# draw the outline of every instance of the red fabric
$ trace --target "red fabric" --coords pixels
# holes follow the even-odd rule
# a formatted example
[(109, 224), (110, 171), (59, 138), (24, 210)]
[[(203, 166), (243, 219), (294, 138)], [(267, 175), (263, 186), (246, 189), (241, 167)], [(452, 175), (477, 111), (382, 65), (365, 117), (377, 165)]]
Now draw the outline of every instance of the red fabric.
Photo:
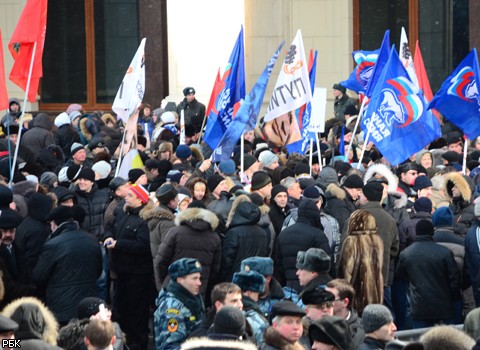
[[(420, 49), (419, 45), (419, 41), (417, 39), (414, 60), (414, 68), (417, 76), (419, 87), (424, 93), (425, 98), (429, 103), (433, 99), (433, 95), (429, 81), (426, 71), (422, 55)], [(434, 109), (432, 109), (433, 114), (436, 116), (440, 123), (442, 122), (439, 113)]]
[[(4, 62), (3, 47), (4, 46), (0, 45), (0, 112), (1, 111), (8, 109), (9, 105), (8, 96), (6, 85), (5, 73), (4, 68)], [(2, 35), (0, 30), (0, 44), (2, 43)]]
[(221, 91), (223, 86), (222, 81), (220, 75), (220, 69), (218, 69), (217, 75), (208, 105), (206, 111), (206, 115), (207, 119), (210, 115), (210, 112), (213, 110), (215, 101), (218, 95)]
[(47, 9), (47, 0), (27, 0), (26, 4), (8, 46), (11, 53), (14, 59), (14, 63), (9, 77), (11, 81), (17, 85), (25, 91), (27, 87), (27, 81), (33, 52), (34, 44), (37, 43), (31, 79), (28, 94), (28, 99), (31, 103), (35, 101), (40, 79), (43, 75), (42, 68), (42, 58), (46, 31)]

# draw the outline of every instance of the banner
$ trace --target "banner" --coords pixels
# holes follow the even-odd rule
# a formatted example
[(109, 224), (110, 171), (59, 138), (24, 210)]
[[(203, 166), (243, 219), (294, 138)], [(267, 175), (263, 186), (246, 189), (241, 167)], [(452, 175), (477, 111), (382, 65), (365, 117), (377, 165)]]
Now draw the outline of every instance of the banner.
[(352, 54), (353, 58), (357, 65), (347, 80), (339, 82), (340, 84), (350, 90), (354, 91), (358, 94), (364, 94), (365, 92), (372, 74), (374, 66), (377, 60), (380, 49), (372, 51), (354, 51)]
[(401, 32), (400, 46), (399, 53), (399, 57), (410, 78), (415, 85), (419, 86), (417, 77), (414, 66), (414, 62), (408, 43), (408, 39), (404, 28), (402, 25)]
[[(34, 53), (34, 60), (28, 93), (27, 94), (29, 102), (35, 102), (40, 79), (43, 75), (42, 64), (42, 59), (46, 32), (47, 12), (47, 0), (28, 0), (23, 10), (17, 25), (9, 43), (8, 47), (13, 57), (14, 61), (10, 74), (9, 79), (23, 90), (26, 91), (27, 87), (28, 78), (32, 57)], [(35, 54), (33, 51), (36, 43)]]
[(371, 97), (372, 93), (376, 86), (377, 81), (382, 73), (384, 67), (386, 63), (389, 58), (390, 52), (390, 39), (389, 35), (391, 31), (387, 30), (384, 35), (378, 56), (375, 64), (372, 71), (365, 93), (366, 97)]
[(3, 111), (9, 109), (9, 102), (7, 90), (6, 85), (6, 81), (4, 67), (4, 61), (2, 34), (0, 29), (0, 110), (3, 115)]
[(117, 119), (120, 119), (126, 123), (131, 114), (140, 106), (145, 92), (145, 57), (144, 53), (146, 38), (143, 38), (134, 56), (116, 95), (114, 102), (111, 109), (117, 114)]

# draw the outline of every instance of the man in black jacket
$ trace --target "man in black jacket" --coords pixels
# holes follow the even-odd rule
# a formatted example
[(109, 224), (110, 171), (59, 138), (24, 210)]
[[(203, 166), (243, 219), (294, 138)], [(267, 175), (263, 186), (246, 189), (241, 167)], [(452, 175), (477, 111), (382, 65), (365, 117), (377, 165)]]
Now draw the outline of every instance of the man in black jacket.
[(184, 110), (185, 122), (187, 124), (192, 124), (195, 126), (196, 130), (200, 130), (202, 126), (203, 120), (205, 117), (206, 109), (205, 105), (197, 101), (195, 97), (195, 89), (192, 87), (186, 87), (183, 91), (185, 98), (178, 104), (176, 112), (180, 118), (181, 114), (181, 111)]
[(457, 266), (452, 252), (447, 248), (433, 241), (434, 228), (432, 222), (427, 220), (420, 220), (416, 226), (416, 241), (401, 253), (396, 272), (402, 278), (410, 284), (410, 299), (412, 311), (413, 328), (419, 328), (430, 327), (439, 323), (449, 323), (453, 317), (455, 302), (460, 300), (461, 282), (461, 274)]
[(45, 287), (46, 304), (54, 313), (60, 324), (67, 324), (71, 318), (76, 317), (78, 303), (86, 297), (96, 297), (98, 293), (96, 282), (101, 273), (102, 267), (101, 251), (96, 239), (79, 228), (78, 224), (74, 219), (75, 211), (74, 207), (60, 206), (53, 210), (48, 219), (51, 223), (52, 234), (49, 239), (44, 245), (36, 266), (33, 271), (33, 279), (39, 287)]

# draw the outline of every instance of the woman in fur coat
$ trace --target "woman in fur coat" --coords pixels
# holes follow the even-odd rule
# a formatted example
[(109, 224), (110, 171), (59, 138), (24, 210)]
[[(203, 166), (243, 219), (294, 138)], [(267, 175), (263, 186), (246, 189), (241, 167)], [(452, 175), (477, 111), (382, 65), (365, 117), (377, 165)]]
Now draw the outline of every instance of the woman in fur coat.
[(345, 279), (352, 285), (356, 292), (354, 299), (353, 306), (357, 311), (361, 315), (365, 306), (371, 304), (383, 303), (383, 279), (382, 275), (383, 255), (383, 242), (381, 238), (377, 233), (375, 218), (371, 214), (366, 211), (359, 209), (354, 212), (351, 217), (348, 224), (348, 235), (343, 244), (339, 259), (337, 277)]

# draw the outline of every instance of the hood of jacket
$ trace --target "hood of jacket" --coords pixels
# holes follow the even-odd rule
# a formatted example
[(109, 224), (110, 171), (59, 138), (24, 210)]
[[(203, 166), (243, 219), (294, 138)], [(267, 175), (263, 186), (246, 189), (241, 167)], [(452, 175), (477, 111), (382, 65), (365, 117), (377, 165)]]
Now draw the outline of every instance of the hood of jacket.
[(149, 221), (153, 219), (162, 220), (168, 220), (172, 221), (176, 219), (173, 213), (167, 208), (162, 206), (163, 205), (157, 206), (151, 202), (150, 202), (142, 208), (143, 209), (139, 212), (139, 216), (144, 220)]
[(326, 196), (336, 198), (340, 200), (344, 200), (347, 198), (347, 194), (345, 190), (341, 187), (338, 185), (334, 183), (332, 183), (328, 185), (326, 191)]
[[(175, 220), (175, 225), (178, 226), (182, 225), (186, 225), (196, 230), (202, 230), (209, 229), (215, 231), (218, 226), (219, 220), (217, 216), (211, 211), (206, 209), (200, 208), (189, 208), (179, 213)], [(208, 224), (208, 228), (203, 225), (202, 222)]]
[(39, 339), (44, 341), (51, 345), (56, 346), (57, 342), (58, 328), (58, 324), (52, 312), (39, 300), (33, 297), (25, 297), (14, 300), (3, 309), (2, 314), (18, 323), (19, 327), (15, 334), (18, 339)]
[[(251, 202), (251, 200), (249, 196), (244, 194), (237, 196), (233, 201), (230, 211), (229, 211), (226, 223), (227, 228), (229, 226), (235, 214), (240, 203), (245, 202)], [(229, 200), (231, 200), (234, 198), (232, 197), (233, 198)]]
[(45, 113), (39, 113), (34, 119), (33, 127), (38, 127), (51, 131), (53, 124), (50, 119), (48, 115)]
[(364, 181), (365, 185), (372, 177), (374, 177), (376, 174), (386, 179), (388, 183), (388, 193), (396, 193), (398, 186), (398, 179), (396, 175), (391, 171), (389, 167), (383, 164), (375, 164), (370, 166), (365, 173), (364, 177)]
[(298, 215), (297, 222), (301, 222), (309, 224), (315, 227), (321, 227), (320, 216), (320, 212), (318, 207), (313, 201), (303, 199), (300, 203), (298, 209)]
[[(257, 205), (251, 202), (246, 201), (242, 201), (236, 206), (233, 217), (229, 224), (229, 228), (236, 226), (243, 225), (253, 225), (258, 223), (260, 219), (261, 215), (260, 210)], [(232, 211), (233, 213), (233, 206)]]
[(467, 202), (471, 200), (472, 194), (472, 190), (466, 179), (465, 179), (461, 173), (455, 172), (449, 172), (444, 176), (446, 193), (448, 194), (449, 199), (453, 199), (452, 187), (456, 186), (457, 187), (463, 200)]
[(29, 198), (27, 202), (28, 210), (28, 214), (32, 217), (41, 222), (45, 222), (52, 208), (53, 203), (53, 199), (48, 195), (36, 192), (32, 194)]
[(301, 350), (305, 348), (298, 342), (293, 343), (288, 342), (285, 338), (281, 336), (279, 332), (274, 329), (272, 325), (266, 329), (265, 334), (265, 343), (271, 346), (276, 349), (283, 350)]
[(25, 180), (14, 184), (12, 188), (12, 193), (15, 194), (26, 196), (28, 196), (36, 191), (37, 184), (33, 181)]

